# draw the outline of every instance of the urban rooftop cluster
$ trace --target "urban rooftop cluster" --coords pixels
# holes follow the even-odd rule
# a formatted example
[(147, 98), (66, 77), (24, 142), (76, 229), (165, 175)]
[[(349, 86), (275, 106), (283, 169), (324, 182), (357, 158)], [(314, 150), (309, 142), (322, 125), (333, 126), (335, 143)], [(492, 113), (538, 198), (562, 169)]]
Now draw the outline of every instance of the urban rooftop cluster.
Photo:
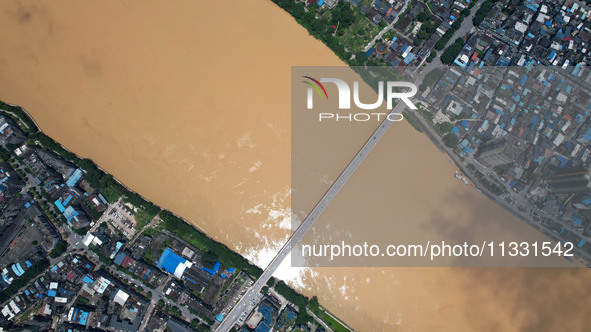
[[(1, 103), (0, 128), (0, 331), (7, 331), (13, 328), (60, 331), (210, 331), (215, 329), (255, 281), (262, 271), (222, 244), (213, 240), (170, 212), (162, 210), (121, 185), (89, 160), (79, 158), (42, 133), (25, 111), (18, 107)], [(282, 281), (272, 279), (249, 305), (233, 329), (243, 331), (351, 331), (348, 327), (321, 308), (316, 299), (310, 299), (296, 292)]]

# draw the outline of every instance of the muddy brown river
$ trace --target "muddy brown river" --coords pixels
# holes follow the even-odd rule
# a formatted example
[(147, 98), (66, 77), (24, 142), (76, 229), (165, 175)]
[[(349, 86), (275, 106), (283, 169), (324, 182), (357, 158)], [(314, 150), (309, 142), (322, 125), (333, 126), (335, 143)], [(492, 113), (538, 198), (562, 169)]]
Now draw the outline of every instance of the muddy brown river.
[[(24, 106), (34, 117), (44, 131), (76, 153), (91, 159), (141, 195), (182, 216), (207, 233), (263, 266), (287, 237), (290, 227), (290, 73), (292, 65), (344, 65), (329, 49), (309, 35), (288, 14), (268, 0), (159, 2), (155, 1), (6, 1), (0, 5), (0, 100)], [(591, 275), (586, 269), (317, 268), (285, 270), (279, 273), (307, 295), (317, 294), (322, 304), (359, 331), (582, 331), (590, 329)], [(505, 219), (521, 222), (453, 177), (453, 168), (429, 140), (406, 123), (400, 123), (390, 139), (408, 142), (394, 152), (407, 162), (396, 164), (408, 175), (404, 181), (413, 185), (398, 189), (428, 194), (428, 199), (416, 201), (407, 211), (418, 210), (420, 215), (407, 214), (405, 218), (424, 217), (433, 213), (439, 204), (449, 204), (443, 212), (452, 217), (465, 208)], [(445, 196), (451, 187), (460, 186), (461, 200)], [(433, 176), (434, 181), (423, 181), (415, 168)]]

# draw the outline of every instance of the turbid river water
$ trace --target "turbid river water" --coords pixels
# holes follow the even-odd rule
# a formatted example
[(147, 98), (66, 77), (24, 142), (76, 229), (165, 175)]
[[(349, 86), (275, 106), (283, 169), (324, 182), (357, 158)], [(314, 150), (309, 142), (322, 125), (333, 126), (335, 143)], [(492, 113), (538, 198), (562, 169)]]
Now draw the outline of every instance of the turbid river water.
[[(173, 2), (117, 1), (83, 2), (4, 1), (0, 7), (0, 99), (26, 107), (45, 132), (79, 155), (90, 158), (140, 194), (186, 218), (212, 236), (264, 266), (288, 234), (290, 205), (290, 71), (292, 65), (342, 65), (339, 59), (272, 2), (265, 0), (231, 1), (178, 1)], [(308, 295), (317, 294), (326, 307), (359, 331), (494, 330), (583, 330), (591, 325), (588, 313), (591, 292), (590, 273), (581, 269), (487, 269), (320, 268), (314, 269), (285, 269), (281, 274)], [(444, 210), (452, 218), (459, 211), (471, 210), (470, 218), (485, 214), (520, 222), (473, 190), (453, 178), (453, 169), (445, 157), (424, 136), (402, 122), (388, 139), (407, 142), (395, 152), (405, 163), (394, 163), (405, 175), (406, 190), (429, 196), (414, 203), (420, 217), (435, 215), (442, 204), (455, 206)], [(454, 197), (448, 195), (451, 186), (459, 187)], [(419, 174), (433, 174), (428, 182)]]

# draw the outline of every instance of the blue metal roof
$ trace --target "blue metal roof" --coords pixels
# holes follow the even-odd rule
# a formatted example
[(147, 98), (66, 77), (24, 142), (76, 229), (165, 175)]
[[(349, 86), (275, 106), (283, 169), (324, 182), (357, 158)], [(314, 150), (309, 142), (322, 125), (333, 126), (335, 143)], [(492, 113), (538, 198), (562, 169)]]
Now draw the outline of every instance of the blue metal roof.
[(79, 317), (79, 324), (85, 326), (88, 318), (88, 313), (83, 311), (81, 311), (81, 313)]
[(218, 272), (221, 265), (222, 264), (216, 261), (215, 262), (213, 269), (209, 269), (209, 268), (202, 267), (202, 270), (207, 272), (211, 275), (213, 276), (214, 275)]
[(82, 176), (83, 174), (82, 170), (79, 168), (75, 170), (75, 171), (66, 182), (66, 185), (70, 187), (75, 186), (78, 182)]
[(124, 253), (121, 253), (117, 254), (117, 255), (114, 260), (114, 263), (120, 266), (122, 263), (122, 262), (126, 255)]
[(273, 323), (272, 318), (272, 309), (269, 305), (265, 304), (264, 304), (260, 306), (259, 307), (257, 311), (261, 313), (263, 317), (263, 320), (259, 325), (256, 330), (258, 332), (266, 332), (270, 331), (270, 327), (268, 326)]
[(66, 209), (63, 213), (64, 216), (68, 222), (73, 218), (79, 215), (78, 211), (77, 211), (71, 206), (70, 206), (66, 208)]
[(54, 203), (60, 212), (63, 213), (65, 211), (65, 207), (64, 206), (59, 200), (59, 199), (54, 202)]
[(67, 206), (73, 197), (72, 195), (68, 195), (68, 197), (64, 200), (63, 205), (63, 206)]
[(410, 53), (404, 60), (405, 63), (408, 64), (415, 59), (416, 55), (414, 53)]
[(170, 273), (174, 274), (178, 266), (182, 264), (186, 263), (186, 259), (185, 259), (178, 255), (169, 248), (166, 248), (159, 259), (156, 266)]
[(114, 254), (117, 254), (120, 249), (123, 245), (123, 243), (118, 241), (116, 244), (116, 248), (114, 252)]
[(18, 268), (17, 268), (16, 264), (13, 264), (11, 267), (12, 270), (19, 278), (22, 274)]

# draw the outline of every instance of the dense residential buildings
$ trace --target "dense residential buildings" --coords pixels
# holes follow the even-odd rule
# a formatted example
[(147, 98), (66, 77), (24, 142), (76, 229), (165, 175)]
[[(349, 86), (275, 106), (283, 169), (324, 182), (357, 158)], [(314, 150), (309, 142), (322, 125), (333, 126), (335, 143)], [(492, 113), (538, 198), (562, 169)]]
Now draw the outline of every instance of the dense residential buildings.
[(494, 167), (508, 164), (516, 161), (521, 152), (517, 146), (514, 146), (518, 143), (514, 136), (507, 136), (492, 140), (492, 141), (482, 145), (477, 156), (477, 160), (487, 167)]
[[(211, 239), (168, 211), (164, 211), (119, 184), (89, 161), (77, 157), (41, 133), (30, 128), (26, 132), (19, 125), (28, 115), (17, 106), (2, 111), (10, 116), (0, 118), (0, 130), (9, 140), (2, 140), (0, 170), (0, 332), (17, 328), (62, 331), (209, 331), (215, 329), (241, 297), (253, 284), (260, 270), (235, 253)], [(322, 332), (324, 323), (308, 314), (309, 299), (295, 292), (283, 283), (272, 280), (236, 325), (248, 330), (265, 331), (275, 330), (282, 331), (294, 330), (295, 325)]]

